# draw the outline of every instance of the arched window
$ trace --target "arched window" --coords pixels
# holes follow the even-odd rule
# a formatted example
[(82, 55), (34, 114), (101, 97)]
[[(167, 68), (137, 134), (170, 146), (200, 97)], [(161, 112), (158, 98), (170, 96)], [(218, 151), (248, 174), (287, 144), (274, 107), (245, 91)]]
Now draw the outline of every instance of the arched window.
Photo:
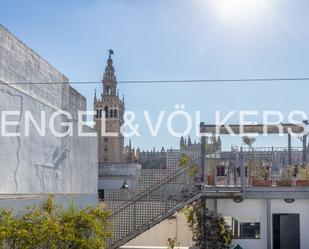
[(108, 118), (108, 106), (105, 106), (104, 109), (105, 114), (105, 118)]
[(111, 108), (110, 113), (110, 117), (113, 118), (113, 110)]
[(117, 110), (115, 108), (114, 113), (114, 118), (117, 118)]
[(103, 109), (99, 110), (98, 117), (101, 118), (102, 116), (102, 110)]
[(99, 118), (99, 110), (97, 108), (96, 112), (96, 116), (94, 117)]

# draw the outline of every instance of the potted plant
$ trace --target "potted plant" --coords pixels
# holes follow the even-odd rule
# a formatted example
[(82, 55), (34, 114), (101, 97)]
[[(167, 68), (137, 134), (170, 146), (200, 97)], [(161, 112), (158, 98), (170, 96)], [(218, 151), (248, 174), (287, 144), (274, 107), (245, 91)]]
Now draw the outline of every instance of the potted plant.
[(207, 173), (206, 171), (207, 175), (207, 181), (208, 185), (214, 185), (214, 181), (215, 167), (215, 160), (211, 158), (207, 158), (206, 161), (207, 159)]
[(256, 167), (255, 172), (255, 177), (253, 177), (252, 181), (252, 185), (255, 186), (266, 186), (268, 187), (272, 185), (272, 181), (273, 180), (269, 179), (271, 168), (271, 163), (267, 161), (264, 161), (260, 166)]
[(296, 182), (296, 186), (309, 186), (309, 165), (305, 166), (301, 166), (299, 169)]
[(289, 166), (285, 166), (287, 167), (283, 167), (281, 173), (281, 179), (276, 181), (276, 185), (279, 186), (292, 186), (292, 179), (293, 167)]
[(249, 150), (251, 153), (251, 159), (248, 160), (245, 166), (245, 176), (249, 176), (248, 182), (250, 183), (251, 182), (256, 178), (256, 169), (259, 162), (258, 161), (254, 152), (254, 149), (253, 144), (256, 142), (257, 138), (258, 137), (247, 136), (243, 136), (242, 139), (243, 143), (247, 146), (248, 146)]
[(210, 185), (215, 185), (215, 164), (216, 164), (215, 159), (213, 156), (215, 152), (214, 144), (218, 141), (217, 140), (215, 136), (214, 136), (210, 138), (210, 141), (206, 140), (205, 148), (206, 154), (206, 160), (207, 168), (206, 172), (207, 178), (207, 184)]
[(248, 176), (249, 174), (249, 183), (251, 183), (251, 185), (253, 180), (257, 179), (258, 173), (259, 162), (257, 158), (253, 155), (253, 157), (247, 161), (246, 160), (245, 169), (245, 176)]

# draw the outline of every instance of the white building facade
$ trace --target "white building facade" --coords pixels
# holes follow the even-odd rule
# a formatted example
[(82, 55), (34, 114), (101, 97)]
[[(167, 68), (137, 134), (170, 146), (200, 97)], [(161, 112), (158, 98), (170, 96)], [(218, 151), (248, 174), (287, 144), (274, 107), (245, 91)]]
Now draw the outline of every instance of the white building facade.
[[(89, 136), (80, 137), (77, 133), (79, 124), (78, 117), (78, 111), (86, 111), (86, 98), (71, 87), (67, 78), (2, 26), (0, 26), (0, 109), (1, 115), (0, 121), (2, 125), (8, 121), (14, 122), (4, 128), (9, 132), (16, 132), (17, 136), (5, 136), (2, 129), (0, 136), (0, 196), (6, 206), (5, 196), (10, 195), (12, 204), (15, 195), (27, 199), (26, 203), (33, 203), (28, 199), (39, 199), (43, 196), (51, 193), (62, 196), (59, 200), (63, 200), (63, 196), (69, 195), (73, 198), (83, 198), (90, 204), (97, 204), (97, 187), (98, 163), (97, 138)], [(41, 135), (31, 122), (27, 135), (25, 112), (31, 115), (40, 128), (46, 133)], [(52, 127), (58, 132), (64, 134), (69, 128), (66, 123), (72, 124), (72, 135), (57, 136)], [(96, 133), (90, 127), (82, 126), (84, 132)], [(65, 112), (71, 115), (54, 115), (58, 112)], [(50, 125), (51, 120), (55, 122)], [(10, 114), (6, 112), (15, 112)]]

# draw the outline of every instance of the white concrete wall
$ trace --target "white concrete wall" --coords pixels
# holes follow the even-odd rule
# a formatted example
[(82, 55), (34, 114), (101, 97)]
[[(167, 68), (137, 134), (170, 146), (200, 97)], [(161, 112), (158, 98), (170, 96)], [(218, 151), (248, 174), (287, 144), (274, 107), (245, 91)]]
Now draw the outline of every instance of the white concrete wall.
[(135, 190), (136, 184), (136, 180), (138, 173), (141, 169), (141, 165), (140, 164), (132, 163), (125, 163), (123, 164), (114, 164), (100, 165), (99, 168), (99, 177), (98, 188), (107, 190), (110, 189), (120, 189), (123, 185), (124, 182), (126, 182), (130, 190)]
[[(261, 219), (261, 239), (244, 239), (234, 240), (233, 243), (235, 245), (239, 244), (246, 249), (256, 249), (267, 248), (267, 214), (266, 199), (252, 200), (245, 199), (242, 203), (236, 203), (231, 200), (218, 200), (217, 204), (217, 208), (218, 212), (224, 216), (247, 217), (255, 217)], [(271, 200), (271, 214), (283, 213), (300, 214), (300, 239), (301, 249), (309, 249), (309, 236), (307, 236), (309, 229), (309, 200), (295, 200), (295, 202), (290, 204), (287, 203), (283, 200)], [(213, 209), (212, 201), (208, 201), (209, 205), (212, 205)], [(271, 228), (271, 235), (272, 233), (272, 226)]]
[(218, 200), (217, 207), (218, 213), (220, 213), (224, 216), (245, 217), (256, 217), (261, 219), (261, 239), (238, 239), (233, 241), (233, 246), (238, 244), (245, 249), (262, 249), (267, 248), (267, 221), (266, 204), (266, 200), (245, 200), (241, 203), (236, 203), (232, 200)]
[(110, 190), (110, 189), (115, 190), (115, 189), (118, 190), (123, 186), (124, 181), (126, 181), (127, 184), (129, 189), (134, 190), (135, 188), (135, 179), (130, 178), (126, 177), (114, 177), (108, 176), (110, 177), (99, 177), (99, 181), (98, 186), (99, 189)]
[[(22, 114), (10, 118), (20, 123), (16, 126), (12, 126), (9, 131), (21, 132), (21, 137), (4, 137), (0, 133), (0, 193), (10, 194), (21, 193), (25, 194), (46, 193), (80, 193), (97, 194), (98, 159), (97, 138), (91, 137), (80, 138), (76, 136), (77, 126), (77, 110), (86, 110), (86, 99), (69, 86), (68, 79), (13, 35), (0, 25), (0, 83), (24, 83), (15, 85), (0, 84), (0, 113), (4, 111), (18, 111)], [(60, 109), (71, 113), (73, 117), (74, 136), (62, 138), (54, 136), (48, 126), (51, 115)], [(41, 111), (46, 112), (46, 135), (42, 138), (35, 129), (31, 126), (29, 137), (25, 137), (25, 111), (29, 111), (37, 122), (41, 119)], [(24, 84), (28, 82), (44, 83), (49, 82), (64, 82), (64, 84), (51, 84), (37, 85)], [(61, 132), (60, 122), (66, 120), (59, 117), (56, 121), (56, 129)], [(85, 127), (89, 132), (94, 130)], [(2, 122), (0, 114), (0, 123)]]

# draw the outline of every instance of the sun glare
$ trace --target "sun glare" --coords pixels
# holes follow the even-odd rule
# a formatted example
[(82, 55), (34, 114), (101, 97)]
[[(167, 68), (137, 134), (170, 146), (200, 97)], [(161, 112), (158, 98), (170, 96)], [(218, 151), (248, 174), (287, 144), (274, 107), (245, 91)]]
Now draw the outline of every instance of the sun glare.
[(231, 24), (235, 23), (236, 22), (248, 21), (256, 15), (257, 15), (260, 8), (259, 8), (262, 1), (260, 0), (215, 0), (214, 2), (214, 6), (217, 13), (220, 17), (223, 20)]

